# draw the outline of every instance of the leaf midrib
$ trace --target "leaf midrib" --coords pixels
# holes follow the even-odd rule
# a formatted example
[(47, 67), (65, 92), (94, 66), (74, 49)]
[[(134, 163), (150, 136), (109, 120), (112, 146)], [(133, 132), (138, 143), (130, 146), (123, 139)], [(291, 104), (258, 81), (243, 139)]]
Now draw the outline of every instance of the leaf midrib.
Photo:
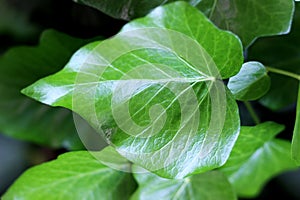
[(207, 77), (203, 78), (199, 77), (200, 78), (180, 78), (162, 79), (122, 79), (116, 80), (118, 79), (112, 80), (96, 81), (92, 82), (84, 83), (64, 84), (63, 86), (67, 86), (82, 85), (98, 84), (102, 83), (111, 82), (140, 82), (142, 81), (150, 83), (166, 83), (170, 82), (187, 83), (203, 82), (208, 81), (214, 81), (217, 79), (214, 77)]

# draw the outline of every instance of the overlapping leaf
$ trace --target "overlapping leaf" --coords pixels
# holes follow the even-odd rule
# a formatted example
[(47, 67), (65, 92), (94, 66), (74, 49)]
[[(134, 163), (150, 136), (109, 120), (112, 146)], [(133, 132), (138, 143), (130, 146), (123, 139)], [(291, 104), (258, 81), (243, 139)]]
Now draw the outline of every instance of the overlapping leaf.
[(282, 131), (284, 127), (281, 125), (271, 122), (266, 122), (254, 127), (242, 127), (240, 135), (227, 162), (220, 170), (228, 176), (229, 180), (234, 187), (239, 196), (250, 197), (258, 195), (262, 188), (269, 179), (276, 175), (285, 171), (291, 170), (296, 168), (296, 164), (292, 161), (290, 152), (291, 146), (289, 142), (279, 139), (274, 139), (275, 135)]
[[(106, 200), (119, 200), (128, 199), (135, 189), (136, 184), (131, 174), (111, 169), (99, 163), (89, 152), (83, 151), (77, 151), (75, 152), (67, 153), (60, 156), (55, 160), (33, 167), (20, 176), (20, 177), (10, 188), (2, 198), (3, 200), (18, 199), (22, 200), (43, 199), (53, 200), (60, 199), (71, 200), (82, 199), (97, 200), (101, 199)], [(98, 154), (95, 151), (94, 154)]]
[(83, 148), (78, 136), (73, 122), (72, 113), (66, 109), (58, 108), (52, 108), (37, 102), (21, 94), (20, 90), (42, 77), (49, 75), (61, 69), (67, 62), (76, 49), (89, 41), (87, 40), (77, 39), (52, 30), (48, 30), (43, 33), (40, 40), (40, 45), (36, 47), (18, 47), (10, 49), (7, 53), (0, 58), (0, 91), (1, 95), (0, 102), (0, 132), (12, 137), (29, 141), (58, 148), (63, 147), (73, 149)]
[(83, 116), (97, 131), (105, 135), (109, 142), (116, 148), (119, 153), (131, 161), (147, 169), (165, 177), (181, 178), (196, 172), (203, 172), (223, 165), (227, 159), (239, 132), (239, 118), (237, 106), (235, 101), (220, 79), (230, 77), (239, 71), (242, 61), (242, 47), (236, 36), (218, 29), (200, 12), (186, 3), (178, 2), (156, 9), (146, 17), (130, 23), (114, 38), (90, 44), (80, 49), (63, 70), (52, 76), (43, 79), (22, 91), (26, 94), (42, 102), (55, 106), (63, 106), (71, 109)]
[(201, 174), (196, 175), (183, 179), (179, 180), (173, 179), (165, 179), (158, 176), (154, 174), (148, 173), (138, 173), (134, 175), (139, 185), (138, 189), (131, 198), (131, 200), (144, 200), (163, 199), (186, 200), (197, 199), (214, 200), (218, 199), (227, 200), (233, 200), (237, 199), (235, 193), (232, 188), (227, 179), (221, 172), (216, 171), (212, 171)]
[(154, 8), (162, 4), (163, 4), (174, 1), (175, 0), (154, 0), (150, 1), (144, 0), (94, 0), (73, 0), (76, 2), (84, 4), (90, 6), (99, 10), (113, 17), (126, 20), (130, 20), (137, 17), (141, 17), (145, 15)]

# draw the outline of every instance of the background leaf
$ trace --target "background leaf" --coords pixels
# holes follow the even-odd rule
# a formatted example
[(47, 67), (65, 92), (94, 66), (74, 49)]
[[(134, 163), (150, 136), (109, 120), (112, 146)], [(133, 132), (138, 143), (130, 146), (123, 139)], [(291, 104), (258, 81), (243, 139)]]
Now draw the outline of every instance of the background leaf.
[(106, 200), (119, 200), (128, 199), (135, 189), (136, 185), (133, 178), (130, 174), (111, 169), (99, 163), (89, 152), (83, 151), (77, 151), (64, 154), (58, 157), (58, 159), (31, 168), (22, 175), (17, 180), (3, 196), (3, 200), (18, 199), (23, 200), (42, 199), (57, 200), (55, 199), (76, 200), (86, 199), (91, 200), (97, 200), (101, 199)]
[(267, 73), (266, 69), (261, 63), (252, 61), (253, 62), (250, 62), (244, 63), (239, 73), (236, 75), (230, 78), (227, 86), (233, 94), (236, 99), (239, 100), (245, 101), (250, 100), (254, 100), (258, 99), (264, 95), (268, 90), (270, 86), (270, 79)]
[[(218, 76), (219, 71), (223, 77), (229, 77), (239, 70), (242, 63), (242, 47), (236, 36), (218, 29), (202, 14), (198, 10), (183, 2), (177, 2), (156, 9), (147, 17), (128, 24), (117, 36), (99, 43), (97, 42), (87, 45), (76, 53), (66, 67), (62, 71), (37, 82), (22, 92), (38, 100), (53, 106), (63, 106), (71, 109), (78, 113), (84, 118), (100, 133), (104, 134), (121, 155), (133, 162), (164, 177), (181, 178), (193, 173), (203, 172), (223, 165), (227, 159), (239, 132), (239, 120), (238, 109), (235, 101)], [(151, 24), (155, 17), (162, 24)], [(187, 20), (183, 21), (179, 16), (185, 16)], [(213, 48), (209, 42), (214, 42)]]
[[(300, 61), (299, 56), (300, 52), (299, 48), (300, 44), (299, 36), (300, 32), (300, 4), (296, 3), (295, 15), (290, 34), (283, 36), (278, 36), (276, 37), (259, 39), (249, 50), (248, 57), (249, 60), (256, 60), (260, 62), (266, 66), (269, 66), (292, 72), (299, 74), (300, 72)], [(261, 104), (273, 110), (277, 110), (282, 109), (296, 102), (297, 97), (297, 93), (298, 81), (292, 78), (276, 74), (270, 73), (271, 81), (271, 86), (269, 91), (260, 101)]]
[[(225, 30), (229, 30), (238, 35), (241, 39), (245, 48), (249, 46), (257, 37), (285, 34), (289, 32), (292, 20), (294, 8), (294, 1), (292, 0), (222, 0), (211, 0), (214, 2), (213, 6), (210, 11), (208, 16), (217, 26)], [(210, 0), (204, 0), (204, 3)], [(200, 1), (201, 6), (202, 1)]]
[[(249, 46), (257, 37), (285, 34), (289, 32), (294, 9), (294, 0), (222, 0), (184, 0), (187, 2), (201, 10), (204, 13), (219, 27), (225, 30), (229, 30), (238, 35), (241, 39), (245, 47)], [(151, 10), (160, 5), (176, 1), (177, 0), (155, 0), (153, 1), (141, 0), (76, 0), (75, 1), (91, 6), (113, 17), (128, 20), (143, 16), (149, 13)]]
[(227, 200), (233, 200), (237, 199), (235, 194), (228, 181), (224, 175), (218, 171), (211, 171), (205, 173), (194, 175), (190, 177), (183, 179), (179, 180), (171, 179), (165, 179), (158, 176), (154, 174), (148, 173), (138, 173), (134, 175), (139, 185), (138, 189), (131, 198), (131, 200), (149, 200), (158, 199), (189, 200), (193, 199), (214, 200), (218, 199)]
[(292, 141), (292, 157), (296, 162), (299, 167), (300, 165), (300, 83), (299, 81), (298, 95), (297, 106), (296, 117), (294, 129)]
[(290, 152), (291, 146), (289, 142), (279, 139), (274, 139), (275, 135), (283, 130), (283, 126), (272, 122), (266, 122), (253, 127), (242, 127), (241, 130), (240, 135), (227, 162), (220, 170), (228, 176), (230, 182), (234, 187), (238, 195), (241, 196), (250, 198), (251, 197), (257, 196), (267, 181), (274, 176), (285, 171), (296, 169), (294, 162), (292, 161)]
[(21, 94), (20, 90), (38, 79), (53, 73), (61, 69), (66, 63), (77, 48), (91, 40), (77, 39), (58, 32), (53, 30), (47, 30), (41, 35), (40, 44), (36, 47), (16, 47), (11, 49), (4, 55), (0, 59), (0, 91), (1, 95), (0, 104), (0, 129), (1, 133), (15, 138), (24, 140), (57, 148), (64, 147), (70, 149), (82, 149), (83, 147), (80, 141), (75, 128), (71, 112), (62, 108), (52, 108), (37, 102)]
[(90, 6), (99, 10), (115, 18), (123, 19), (126, 20), (130, 20), (134, 18), (141, 17), (145, 15), (154, 8), (160, 5), (165, 3), (175, 1), (173, 0), (153, 0), (151, 1), (143, 0), (93, 0), (73, 0), (76, 2), (84, 4)]

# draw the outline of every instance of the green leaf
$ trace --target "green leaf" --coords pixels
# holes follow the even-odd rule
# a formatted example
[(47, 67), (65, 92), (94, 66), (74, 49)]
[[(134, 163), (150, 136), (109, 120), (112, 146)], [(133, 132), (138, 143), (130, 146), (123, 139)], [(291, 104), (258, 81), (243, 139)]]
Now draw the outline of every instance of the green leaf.
[(292, 157), (296, 162), (297, 165), (300, 166), (300, 83), (299, 81), (298, 94), (297, 108), (296, 115), (295, 125), (294, 129), (292, 141)]
[(238, 35), (241, 39), (245, 48), (249, 46), (256, 38), (264, 36), (268, 36), (285, 34), (289, 32), (291, 25), (294, 9), (294, 0), (226, 0), (204, 0), (200, 1), (200, 5), (209, 1), (213, 1), (214, 3), (208, 15), (211, 20), (219, 27), (226, 30), (229, 30)]
[(264, 95), (265, 95), (268, 90), (270, 86), (270, 79), (268, 75), (267, 76), (267, 72), (266, 68), (260, 63), (251, 61), (253, 62), (250, 62), (244, 63), (239, 73), (236, 75), (230, 78), (227, 86), (231, 91), (236, 99), (239, 100), (245, 101), (250, 100), (254, 100), (258, 99)]
[(92, 150), (90, 153), (95, 157), (103, 164), (111, 168), (120, 171), (129, 172), (133, 171), (131, 169), (131, 164), (127, 159), (123, 157), (111, 146), (108, 146), (99, 152), (95, 152), (95, 154)]
[[(187, 2), (196, 7), (204, 13), (219, 27), (226, 30), (229, 30), (238, 35), (241, 39), (245, 47), (248, 47), (256, 38), (264, 36), (279, 35), (289, 33), (294, 9), (294, 0), (225, 0), (184, 0)], [(75, 1), (91, 6), (113, 17), (128, 20), (146, 15), (149, 12), (156, 7), (163, 4), (167, 4), (177, 0), (153, 0), (151, 1), (143, 0), (76, 0)]]
[[(221, 77), (229, 77), (238, 72), (242, 63), (242, 47), (236, 36), (218, 29), (200, 12), (186, 3), (178, 2), (158, 8), (146, 17), (130, 23), (116, 36), (100, 43), (96, 42), (81, 48), (62, 71), (39, 81), (24, 90), (25, 94), (49, 105), (66, 107), (78, 113), (92, 125), (98, 132), (103, 134), (122, 156), (139, 165), (164, 177), (181, 178), (193, 173), (203, 172), (223, 165), (227, 159), (238, 135), (240, 126), (238, 108), (234, 99), (221, 80)], [(187, 21), (177, 16), (186, 16)], [(154, 18), (158, 21), (153, 25)]]
[(53, 108), (39, 103), (21, 94), (20, 90), (39, 79), (60, 70), (67, 62), (76, 49), (91, 40), (77, 39), (58, 32), (53, 30), (47, 30), (41, 35), (39, 47), (16, 47), (11, 49), (0, 58), (0, 91), (1, 95), (0, 104), (0, 132), (6, 135), (16, 138), (54, 147), (59, 148), (64, 147), (70, 149), (81, 149), (83, 148), (76, 131), (71, 112), (62, 108)]
[[(258, 40), (249, 50), (249, 60), (256, 60), (262, 63), (266, 66), (269, 66), (283, 70), (292, 72), (300, 75), (300, 61), (299, 57), (300, 51), (300, 42), (299, 38), (300, 32), (300, 4), (296, 3), (296, 7), (294, 19), (291, 32), (287, 35), (278, 37), (266, 38)], [(270, 73), (271, 81), (271, 85), (270, 89), (266, 95), (260, 99), (260, 103), (265, 106), (273, 110), (278, 110), (290, 105), (296, 102), (297, 97), (297, 93), (298, 81), (292, 78), (276, 74)]]
[(229, 180), (234, 187), (239, 196), (248, 197), (253, 197), (259, 194), (265, 183), (275, 176), (285, 171), (291, 170), (297, 168), (291, 158), (290, 150), (291, 146), (289, 142), (279, 139), (274, 139), (275, 135), (283, 130), (283, 126), (272, 122), (266, 122), (253, 127), (242, 127), (241, 130), (240, 135), (227, 162), (220, 170), (228, 176)]
[[(78, 3), (84, 4), (97, 9), (112, 17), (125, 20), (131, 20), (135, 18), (142, 17), (146, 15), (152, 10), (157, 7), (165, 4), (177, 1), (178, 0), (150, 0), (152, 1), (146, 0), (72, 0)], [(192, 5), (197, 5), (202, 0), (183, 0), (187, 2), (188, 2)], [(211, 0), (210, 4), (214, 3)]]
[(58, 157), (58, 159), (31, 168), (21, 175), (3, 196), (3, 200), (17, 199), (24, 200), (42, 199), (53, 200), (59, 199), (70, 200), (79, 200), (84, 199), (93, 200), (97, 200), (101, 199), (106, 200), (119, 200), (128, 199), (135, 189), (136, 185), (134, 180), (131, 174), (114, 170), (99, 163), (89, 152), (83, 151), (77, 151), (64, 154)]
[(137, 173), (134, 175), (139, 185), (138, 189), (131, 198), (131, 200), (149, 200), (158, 199), (189, 200), (193, 199), (214, 200), (218, 199), (227, 200), (233, 200), (237, 199), (235, 194), (231, 186), (225, 176), (221, 172), (217, 171), (211, 171), (205, 173), (194, 175), (193, 176), (178, 180), (174, 179), (168, 179), (162, 178), (154, 174), (148, 173)]
[(150, 1), (144, 0), (73, 0), (76, 2), (84, 4), (90, 6), (99, 10), (115, 18), (123, 19), (126, 20), (130, 20), (134, 18), (139, 17), (146, 15), (149, 11), (158, 6), (162, 4), (167, 2), (171, 2), (173, 0), (154, 0)]
[[(230, 32), (220, 30), (214, 25), (198, 11), (184, 2), (174, 2), (176, 3), (169, 4), (165, 6), (159, 7), (154, 10), (146, 17), (135, 20), (125, 25), (121, 31), (131, 31), (143, 28), (155, 27), (156, 28), (165, 28), (182, 33), (198, 42), (205, 51), (209, 54), (217, 68), (221, 78), (225, 79), (237, 74), (241, 67), (241, 63), (243, 62), (242, 49), (241, 44), (237, 36), (228, 33)], [(194, 49), (183, 49), (186, 51), (191, 51)], [(176, 45), (180, 48), (186, 48), (189, 46), (180, 47)], [(205, 72), (208, 73), (216, 73), (214, 72)], [(203, 68), (201, 70), (209, 70)]]

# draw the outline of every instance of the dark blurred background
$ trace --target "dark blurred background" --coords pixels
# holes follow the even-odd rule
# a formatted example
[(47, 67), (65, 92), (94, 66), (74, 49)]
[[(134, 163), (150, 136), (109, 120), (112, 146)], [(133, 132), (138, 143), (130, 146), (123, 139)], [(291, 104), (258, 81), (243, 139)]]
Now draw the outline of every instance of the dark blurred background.
[[(117, 33), (126, 22), (121, 20), (114, 19), (92, 8), (82, 5), (77, 4), (70, 0), (29, 0), (25, 1), (19, 0), (0, 0), (0, 55), (13, 46), (26, 45), (37, 45), (41, 31), (51, 28), (79, 38), (90, 38), (100, 36), (107, 38)], [(67, 150), (61, 149), (50, 149), (22, 141), (20, 141), (0, 135), (0, 197), (17, 177), (29, 167), (55, 158), (58, 155)], [(281, 199), (292, 200), (300, 200), (300, 170), (278, 175), (269, 181), (259, 196), (253, 200)], [(262, 121), (273, 121), (286, 125), (285, 131), (280, 134), (279, 137), (290, 140), (292, 136), (295, 116), (295, 105), (291, 105), (283, 110), (275, 112), (267, 109), (256, 102), (251, 103)], [(243, 106), (244, 105), (240, 103), (241, 117), (243, 125), (253, 125), (251, 118)]]

